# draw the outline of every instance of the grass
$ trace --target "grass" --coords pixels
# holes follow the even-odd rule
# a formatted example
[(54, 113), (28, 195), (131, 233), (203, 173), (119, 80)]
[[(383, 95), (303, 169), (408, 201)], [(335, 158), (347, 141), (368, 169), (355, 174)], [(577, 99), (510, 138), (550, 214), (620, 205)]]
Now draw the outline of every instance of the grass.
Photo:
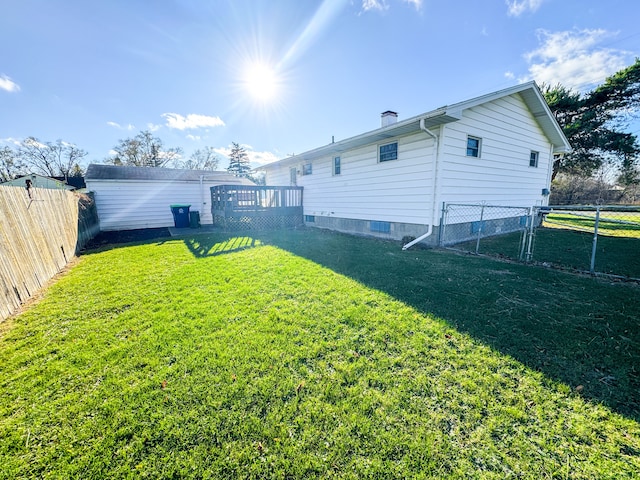
[[(600, 216), (598, 224), (599, 235), (618, 237), (636, 238), (640, 238), (640, 213), (636, 212), (617, 212), (603, 211)], [(566, 228), (594, 233), (596, 212), (569, 212), (567, 213), (552, 213), (545, 216), (544, 226), (548, 228)]]
[(640, 469), (639, 294), (635, 285), (614, 284), (553, 271), (436, 251), (401, 251), (397, 244), (313, 231), (288, 231), (239, 238), (219, 234), (91, 251), (49, 289), (43, 299), (0, 327), (0, 478), (508, 478), (633, 478)]
[[(593, 243), (593, 232), (572, 229), (568, 223), (562, 224), (566, 227), (561, 229), (558, 223), (551, 227), (546, 222), (544, 227), (536, 229), (533, 249), (532, 260), (539, 263), (548, 263), (556, 266), (588, 272), (590, 267)], [(607, 235), (601, 230), (597, 238), (595, 272), (640, 279), (640, 238), (634, 238), (630, 235), (633, 231), (618, 226), (617, 235)], [(514, 259), (520, 259), (522, 240), (522, 231), (508, 234), (481, 238), (478, 253)], [(454, 247), (463, 251), (476, 252), (476, 240), (459, 244)]]

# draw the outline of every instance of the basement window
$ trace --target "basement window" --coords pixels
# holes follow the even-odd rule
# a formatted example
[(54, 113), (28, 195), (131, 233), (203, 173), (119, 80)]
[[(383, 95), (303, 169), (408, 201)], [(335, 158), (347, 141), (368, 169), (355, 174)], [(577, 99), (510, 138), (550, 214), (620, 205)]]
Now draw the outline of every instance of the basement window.
[(371, 221), (370, 224), (370, 232), (390, 233), (390, 226), (391, 226), (390, 222), (378, 221)]
[(481, 143), (481, 138), (471, 136), (467, 136), (467, 143), (466, 156), (474, 157), (478, 158), (480, 157)]
[(539, 152), (533, 151), (531, 151), (530, 154), (529, 166), (537, 168), (538, 166)]
[(383, 162), (387, 161), (396, 160), (398, 157), (398, 142), (393, 142), (395, 143), (391, 143), (379, 146), (379, 162)]
[(313, 215), (305, 215), (304, 217), (304, 221), (308, 223), (315, 223), (315, 216)]

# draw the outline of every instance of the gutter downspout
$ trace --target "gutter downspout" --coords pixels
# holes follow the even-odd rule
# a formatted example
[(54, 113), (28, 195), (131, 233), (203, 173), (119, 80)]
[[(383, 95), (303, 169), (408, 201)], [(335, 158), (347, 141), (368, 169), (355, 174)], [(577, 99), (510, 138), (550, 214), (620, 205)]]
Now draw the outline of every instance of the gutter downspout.
[(204, 175), (200, 175), (199, 177), (200, 187), (200, 201), (201, 199), (200, 215), (203, 216), (204, 214), (204, 192), (203, 185)]
[(406, 250), (419, 242), (432, 235), (433, 231), (433, 225), (435, 220), (436, 208), (436, 190), (438, 169), (439, 151), (439, 141), (438, 136), (425, 127), (425, 118), (420, 118), (420, 129), (426, 133), (432, 138), (434, 139), (434, 160), (433, 173), (432, 196), (432, 212), (430, 221), (427, 232), (419, 237), (408, 243), (402, 246), (402, 250)]

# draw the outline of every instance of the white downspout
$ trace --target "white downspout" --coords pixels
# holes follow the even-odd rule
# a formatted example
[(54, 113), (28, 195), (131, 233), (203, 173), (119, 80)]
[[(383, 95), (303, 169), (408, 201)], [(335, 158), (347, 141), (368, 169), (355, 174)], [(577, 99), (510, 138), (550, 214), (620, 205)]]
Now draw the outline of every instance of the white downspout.
[(204, 214), (204, 192), (203, 185), (204, 175), (200, 175), (199, 177), (200, 185), (200, 192), (201, 202), (200, 213), (201, 219)]
[(431, 217), (427, 232), (419, 237), (408, 243), (402, 246), (402, 250), (406, 250), (412, 246), (420, 242), (433, 234), (433, 224), (435, 223), (436, 207), (436, 190), (438, 169), (439, 151), (439, 143), (438, 136), (425, 127), (424, 118), (420, 118), (420, 129), (434, 139), (434, 149), (433, 172), (432, 197), (432, 210)]

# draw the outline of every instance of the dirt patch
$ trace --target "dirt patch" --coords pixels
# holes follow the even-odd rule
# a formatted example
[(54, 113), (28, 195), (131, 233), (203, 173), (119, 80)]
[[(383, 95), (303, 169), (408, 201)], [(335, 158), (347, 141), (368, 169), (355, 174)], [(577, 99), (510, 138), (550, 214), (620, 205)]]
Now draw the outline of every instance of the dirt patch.
[(155, 228), (131, 230), (119, 231), (105, 231), (101, 232), (89, 242), (85, 248), (90, 249), (96, 248), (107, 245), (129, 243), (140, 242), (152, 240), (171, 236), (168, 228), (165, 227), (161, 228)]

